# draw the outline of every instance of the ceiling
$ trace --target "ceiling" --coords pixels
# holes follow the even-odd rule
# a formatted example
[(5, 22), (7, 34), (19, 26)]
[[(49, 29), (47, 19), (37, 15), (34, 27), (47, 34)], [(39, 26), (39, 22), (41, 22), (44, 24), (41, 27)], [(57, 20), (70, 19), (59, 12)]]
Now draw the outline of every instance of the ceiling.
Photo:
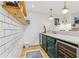
[[(64, 5), (64, 2), (62, 1), (27, 1), (25, 2), (28, 13), (30, 10), (30, 12), (34, 12), (46, 14), (50, 14), (50, 10), (48, 9), (52, 8), (53, 10), (53, 14), (62, 15), (62, 12), (61, 12)], [(79, 11), (79, 1), (67, 1), (67, 6), (69, 9), (69, 14), (74, 13)], [(36, 6), (32, 8), (32, 5), (34, 5)]]

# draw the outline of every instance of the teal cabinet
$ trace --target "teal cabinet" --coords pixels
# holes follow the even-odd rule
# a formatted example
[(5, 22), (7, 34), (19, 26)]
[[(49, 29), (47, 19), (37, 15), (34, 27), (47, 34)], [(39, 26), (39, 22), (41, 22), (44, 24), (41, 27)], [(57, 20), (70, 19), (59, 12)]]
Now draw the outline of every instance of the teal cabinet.
[(46, 52), (47, 50), (47, 39), (46, 41), (47, 36), (46, 35), (42, 35), (42, 47)]
[(56, 51), (56, 38), (51, 37), (49, 36), (45, 36), (47, 35), (42, 34), (42, 45), (41, 45), (44, 50), (46, 51), (50, 58), (56, 58), (56, 54), (57, 56)]
[(42, 45), (42, 36), (40, 32), (39, 37), (39, 43), (41, 47)]
[(47, 36), (47, 51), (48, 55), (52, 58), (56, 58), (56, 39), (52, 37)]

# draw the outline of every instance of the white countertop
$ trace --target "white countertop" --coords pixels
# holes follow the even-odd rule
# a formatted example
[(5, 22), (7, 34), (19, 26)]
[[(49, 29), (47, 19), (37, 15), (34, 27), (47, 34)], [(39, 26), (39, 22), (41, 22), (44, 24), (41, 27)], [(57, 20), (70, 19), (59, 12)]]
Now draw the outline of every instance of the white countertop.
[(79, 45), (79, 37), (77, 36), (64, 35), (62, 34), (56, 33), (58, 34), (50, 33), (42, 33), (42, 34), (53, 37), (57, 38), (61, 40), (65, 41)]

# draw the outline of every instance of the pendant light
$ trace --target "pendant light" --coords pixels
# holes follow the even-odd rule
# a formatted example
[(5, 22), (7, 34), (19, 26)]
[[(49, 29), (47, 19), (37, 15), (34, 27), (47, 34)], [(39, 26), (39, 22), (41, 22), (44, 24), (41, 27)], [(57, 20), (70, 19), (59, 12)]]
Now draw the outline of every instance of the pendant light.
[(50, 10), (50, 14), (49, 19), (52, 20), (53, 19), (52, 12), (52, 7)]
[(69, 10), (66, 5), (66, 1), (64, 1), (64, 7), (62, 11), (63, 14), (67, 14)]

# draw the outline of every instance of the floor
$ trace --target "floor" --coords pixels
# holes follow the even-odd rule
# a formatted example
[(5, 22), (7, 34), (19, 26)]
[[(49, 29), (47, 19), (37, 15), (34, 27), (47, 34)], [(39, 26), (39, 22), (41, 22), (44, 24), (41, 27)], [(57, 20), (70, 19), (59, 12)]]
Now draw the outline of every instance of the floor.
[(40, 50), (41, 53), (44, 58), (49, 58), (49, 57), (45, 51), (38, 45), (34, 45), (36, 46), (31, 46), (28, 48), (26, 48), (22, 49), (20, 57), (23, 58), (28, 58), (25, 56), (27, 52), (31, 51), (35, 50), (33, 51)]

